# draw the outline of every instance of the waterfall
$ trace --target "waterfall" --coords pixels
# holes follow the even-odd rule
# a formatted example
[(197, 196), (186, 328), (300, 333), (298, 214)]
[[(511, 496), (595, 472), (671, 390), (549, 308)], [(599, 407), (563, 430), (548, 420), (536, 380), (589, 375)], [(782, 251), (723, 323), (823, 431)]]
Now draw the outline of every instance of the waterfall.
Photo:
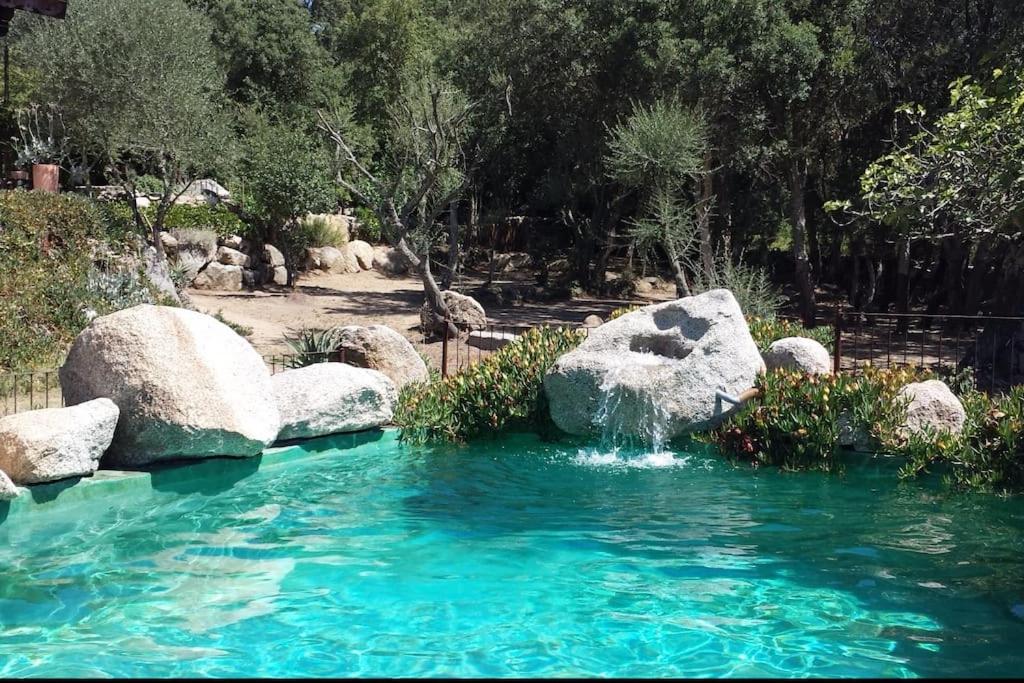
[(596, 416), (601, 428), (601, 438), (598, 446), (581, 452), (581, 457), (589, 464), (630, 464), (653, 467), (668, 466), (681, 462), (667, 449), (670, 416), (668, 410), (653, 395), (641, 388), (637, 388), (636, 375), (645, 373), (650, 368), (661, 364), (656, 355), (647, 353), (642, 354), (632, 353), (634, 362), (615, 367), (605, 375), (600, 386), (601, 400)]

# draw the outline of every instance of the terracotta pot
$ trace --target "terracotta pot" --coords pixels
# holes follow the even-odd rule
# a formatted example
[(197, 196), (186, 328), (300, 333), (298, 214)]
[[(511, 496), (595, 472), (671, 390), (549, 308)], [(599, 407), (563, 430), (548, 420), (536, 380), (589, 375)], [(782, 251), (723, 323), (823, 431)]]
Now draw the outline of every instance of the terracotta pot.
[(56, 193), (59, 191), (59, 166), (55, 164), (34, 164), (32, 167), (32, 189), (45, 192)]

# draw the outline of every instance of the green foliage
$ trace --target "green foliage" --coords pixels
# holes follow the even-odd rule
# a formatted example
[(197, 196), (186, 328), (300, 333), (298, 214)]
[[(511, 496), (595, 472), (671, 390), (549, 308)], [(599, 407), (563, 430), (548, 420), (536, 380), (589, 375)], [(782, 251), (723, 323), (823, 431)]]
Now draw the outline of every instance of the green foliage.
[[(209, 230), (223, 237), (232, 235), (249, 236), (250, 228), (234, 213), (222, 205), (212, 206), (204, 203), (195, 205), (185, 204), (175, 204), (169, 210), (165, 219), (165, 229), (170, 230)], [(148, 207), (146, 211), (151, 212), (155, 211), (154, 207)]]
[(706, 126), (701, 115), (678, 102), (669, 100), (658, 100), (650, 107), (635, 103), (631, 115), (611, 131), (607, 161), (612, 177), (630, 187), (642, 188), (653, 184), (668, 189), (678, 189), (684, 180), (694, 177), (702, 171), (703, 157), (708, 144)]
[(545, 374), (558, 357), (575, 348), (586, 336), (581, 330), (542, 327), (529, 330), (513, 342), (461, 373), (427, 383), (409, 385), (401, 391), (394, 422), (402, 428), (402, 438), (418, 443), (444, 440), (462, 442), (501, 430), (524, 426), (535, 427), (547, 417), (542, 381)]
[(19, 40), (15, 54), (27, 57), (42, 76), (33, 96), (37, 103), (53, 106), (61, 113), (71, 145), (83, 156), (107, 166), (107, 171), (129, 184), (148, 173), (156, 174), (167, 188), (225, 161), (229, 136), (227, 113), (218, 98), (223, 86), (223, 75), (216, 67), (216, 55), (209, 40), (210, 25), (202, 14), (190, 10), (182, 0), (138, 0), (127, 4), (118, 0), (80, 0), (70, 3), (65, 21), (50, 21), (40, 17), (25, 18), (28, 28)]
[(774, 319), (784, 300), (763, 269), (735, 262), (729, 257), (718, 256), (714, 258), (712, 270), (706, 272), (703, 268), (697, 269), (691, 285), (693, 292), (700, 293), (719, 288), (725, 288), (732, 292), (745, 315), (761, 319)]
[(821, 326), (813, 328), (806, 328), (799, 322), (780, 319), (772, 317), (761, 317), (753, 315), (748, 315), (747, 320), (751, 334), (760, 351), (764, 353), (773, 342), (780, 339), (790, 337), (803, 337), (815, 340), (823, 345), (830, 353), (834, 353), (834, 345), (835, 339), (834, 328), (830, 326)]
[(244, 152), (240, 171), (243, 207), (259, 237), (267, 240), (292, 221), (307, 213), (321, 213), (331, 211), (337, 203), (337, 194), (332, 180), (329, 176), (330, 160), (322, 145), (297, 125), (290, 123), (275, 123), (263, 116), (250, 113), (246, 120), (246, 132), (242, 144)]
[(320, 215), (307, 215), (298, 220), (293, 232), (304, 245), (310, 247), (333, 247), (340, 248), (345, 246), (348, 241), (347, 235), (337, 227), (328, 217)]
[(368, 242), (372, 244), (382, 242), (383, 236), (380, 221), (375, 212), (370, 208), (363, 206), (359, 206), (354, 209), (354, 214), (357, 220), (356, 234), (352, 237)]
[(222, 310), (219, 310), (213, 317), (220, 322), (226, 325), (239, 335), (246, 338), (250, 337), (254, 331), (252, 327), (247, 326), (232, 322), (224, 317)]
[(778, 370), (762, 374), (758, 380), (759, 397), (750, 401), (716, 432), (717, 440), (727, 454), (756, 464), (777, 466), (789, 470), (837, 471), (842, 468), (837, 458), (841, 431), (847, 429), (853, 434), (861, 433), (876, 444), (888, 444), (901, 421), (900, 416), (905, 407), (897, 395), (900, 388), (911, 381), (919, 381), (924, 375), (911, 369), (879, 370), (869, 368), (862, 374), (810, 375), (796, 371)]
[(102, 295), (94, 286), (90, 292), (93, 247), (99, 247), (106, 236), (106, 228), (102, 214), (90, 200), (67, 194), (56, 195), (19, 191), (1, 191), (0, 196), (0, 369), (17, 369), (53, 365), (71, 340), (87, 323), (86, 308), (102, 306)]
[(314, 364), (339, 359), (338, 353), (340, 346), (340, 328), (335, 327), (326, 329), (318, 328), (302, 328), (289, 335), (285, 336), (284, 340), (291, 353), (285, 360), (285, 366), (291, 369), (303, 367)]

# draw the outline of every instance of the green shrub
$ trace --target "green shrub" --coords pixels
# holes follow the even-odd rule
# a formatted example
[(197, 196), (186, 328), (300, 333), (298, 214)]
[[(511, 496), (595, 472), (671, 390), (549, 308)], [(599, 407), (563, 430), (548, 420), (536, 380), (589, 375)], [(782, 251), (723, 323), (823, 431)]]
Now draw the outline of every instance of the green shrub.
[(929, 434), (901, 439), (898, 433), (889, 445), (892, 451), (908, 457), (908, 462), (899, 473), (904, 479), (926, 473), (931, 465), (938, 463), (945, 464), (950, 472), (944, 477), (947, 484), (958, 490), (977, 490), (1007, 493), (1024, 491), (1024, 387), (1018, 386), (1005, 395), (994, 397), (982, 392), (968, 391), (961, 396), (966, 415), (964, 429), (959, 435)]
[(307, 215), (297, 221), (292, 230), (295, 234), (293, 238), (296, 242), (300, 242), (306, 247), (331, 247), (342, 248), (348, 243), (349, 238), (346, 232), (338, 228), (329, 217), (322, 215)]
[(572, 329), (543, 327), (529, 330), (513, 342), (459, 374), (427, 383), (408, 385), (401, 391), (394, 421), (402, 428), (402, 438), (417, 443), (436, 441), (464, 442), (475, 437), (514, 427), (537, 427), (548, 419), (542, 381), (545, 374), (558, 357), (575, 348), (586, 337), (582, 331)]
[(375, 212), (368, 208), (363, 206), (359, 206), (354, 209), (354, 215), (357, 221), (355, 231), (354, 238), (368, 242), (372, 244), (382, 242), (383, 236), (380, 222)]
[(326, 329), (318, 328), (302, 328), (283, 338), (291, 353), (285, 360), (284, 365), (291, 369), (298, 368), (335, 359), (340, 347), (340, 328), (335, 327)]
[[(165, 229), (169, 231), (176, 229), (181, 230), (209, 230), (220, 236), (238, 235), (244, 237), (248, 237), (250, 233), (249, 227), (234, 213), (222, 205), (212, 206), (205, 204), (190, 205), (184, 204), (177, 204), (171, 207), (165, 219)], [(148, 207), (145, 212), (154, 212), (154, 207)]]
[(779, 319), (748, 316), (747, 320), (751, 334), (760, 351), (764, 353), (773, 342), (783, 338), (792, 337), (803, 337), (812, 339), (822, 344), (830, 353), (834, 353), (834, 328), (830, 326), (821, 326), (813, 328), (806, 328), (798, 322)]
[(809, 375), (798, 371), (778, 370), (762, 374), (758, 380), (759, 397), (750, 401), (715, 433), (717, 441), (727, 454), (759, 464), (779, 466), (784, 469), (834, 471), (840, 468), (837, 458), (841, 431), (844, 427), (854, 433), (860, 432), (873, 444), (884, 450), (893, 448), (906, 405), (898, 398), (899, 389), (907, 384), (930, 376), (913, 368), (880, 370), (869, 367), (861, 374)]
[(0, 196), (0, 369), (53, 366), (60, 357), (66, 346), (87, 322), (85, 311), (96, 304), (96, 297), (89, 293), (89, 274), (92, 268), (92, 251), (100, 247), (106, 237), (106, 224), (95, 203), (83, 197), (67, 194), (56, 195), (21, 191), (1, 191)]

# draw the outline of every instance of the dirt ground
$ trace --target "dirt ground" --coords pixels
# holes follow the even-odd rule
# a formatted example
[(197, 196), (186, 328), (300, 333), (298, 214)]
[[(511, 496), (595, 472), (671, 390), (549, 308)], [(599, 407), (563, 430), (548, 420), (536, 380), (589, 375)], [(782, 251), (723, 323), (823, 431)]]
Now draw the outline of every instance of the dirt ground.
[[(197, 309), (210, 314), (221, 313), (228, 321), (253, 328), (249, 339), (258, 351), (265, 356), (289, 352), (283, 336), (304, 327), (326, 328), (335, 326), (385, 324), (402, 333), (438, 366), (441, 355), (441, 342), (425, 344), (419, 330), (419, 309), (423, 300), (422, 285), (415, 276), (387, 276), (376, 271), (368, 271), (355, 274), (338, 274), (315, 271), (302, 277), (293, 291), (288, 288), (251, 292), (213, 292), (189, 290), (189, 296)], [(529, 326), (544, 324), (580, 324), (589, 314), (604, 316), (620, 306), (673, 298), (671, 290), (656, 290), (651, 295), (633, 300), (600, 300), (584, 297), (559, 301), (523, 302), (517, 305), (485, 306), (489, 322), (494, 325)], [(481, 284), (479, 277), (465, 277), (453, 289), (469, 292)], [(505, 276), (495, 284), (507, 284), (528, 279), (530, 274)]]

